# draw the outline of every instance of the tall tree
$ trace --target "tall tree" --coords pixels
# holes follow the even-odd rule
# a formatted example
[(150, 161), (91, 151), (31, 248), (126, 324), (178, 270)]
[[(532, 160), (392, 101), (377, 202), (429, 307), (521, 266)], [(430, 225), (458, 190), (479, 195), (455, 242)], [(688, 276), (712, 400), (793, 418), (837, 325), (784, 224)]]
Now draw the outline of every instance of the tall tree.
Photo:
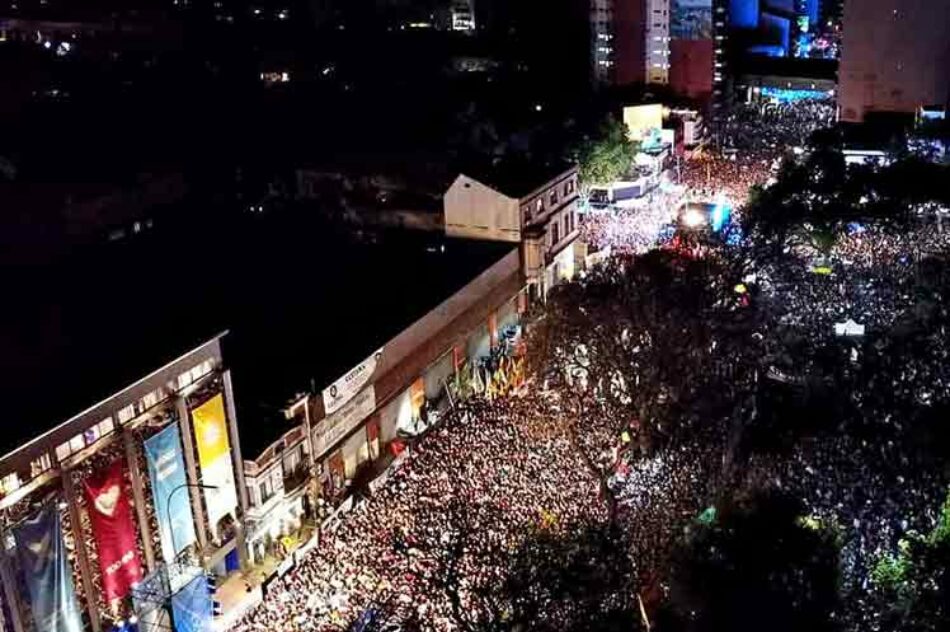
[(636, 151), (636, 144), (630, 140), (627, 126), (622, 122), (610, 116), (600, 127), (597, 134), (581, 143), (576, 155), (580, 168), (580, 177), (582, 186), (588, 189), (592, 186), (610, 184), (628, 173), (632, 167)]

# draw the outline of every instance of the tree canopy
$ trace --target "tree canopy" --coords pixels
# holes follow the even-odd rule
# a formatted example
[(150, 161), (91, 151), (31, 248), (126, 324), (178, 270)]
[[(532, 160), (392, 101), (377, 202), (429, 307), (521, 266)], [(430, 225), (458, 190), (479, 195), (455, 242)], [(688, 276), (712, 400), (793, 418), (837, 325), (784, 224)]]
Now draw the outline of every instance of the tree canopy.
[(596, 135), (582, 142), (576, 153), (576, 157), (580, 167), (580, 175), (582, 186), (587, 187), (608, 184), (621, 178), (631, 169), (636, 151), (636, 144), (629, 139), (627, 126), (623, 122), (609, 116), (601, 125)]

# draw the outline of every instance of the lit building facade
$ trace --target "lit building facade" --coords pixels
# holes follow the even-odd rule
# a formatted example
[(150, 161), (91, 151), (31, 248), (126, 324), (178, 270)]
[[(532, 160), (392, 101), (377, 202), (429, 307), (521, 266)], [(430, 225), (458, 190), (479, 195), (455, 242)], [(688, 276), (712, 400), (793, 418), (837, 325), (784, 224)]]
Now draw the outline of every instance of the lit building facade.
[[(66, 630), (74, 617), (81, 629), (101, 631), (132, 615), (132, 594), (137, 584), (166, 564), (183, 559), (221, 575), (241, 567), (243, 546), (242, 499), (243, 476), (230, 372), (222, 360), (219, 335), (0, 457), (0, 511), (5, 555), (0, 556), (2, 595), (9, 618), (4, 629), (16, 632), (42, 628), (55, 617)], [(23, 573), (23, 565), (32, 562), (16, 551), (32, 533), (51, 547), (53, 559), (62, 541), (62, 558), (57, 560), (69, 579), (44, 587), (42, 577)], [(38, 591), (56, 591), (56, 599), (39, 602), (32, 596)]]
[(670, 56), (670, 0), (646, 0), (645, 21), (645, 75), (647, 84), (664, 85), (669, 84)]
[(614, 83), (615, 55), (614, 44), (615, 38), (614, 15), (614, 0), (590, 0), (590, 21), (592, 74), (595, 82), (603, 85)]
[(572, 278), (575, 270), (574, 245), (579, 232), (577, 220), (578, 186), (577, 167), (572, 167), (551, 176), (514, 182), (494, 181), (490, 174), (478, 179), (462, 173), (450, 186), (444, 197), (445, 229), (448, 236), (472, 239), (504, 241), (522, 244), (522, 267), (530, 298), (544, 299), (551, 288), (562, 280)]

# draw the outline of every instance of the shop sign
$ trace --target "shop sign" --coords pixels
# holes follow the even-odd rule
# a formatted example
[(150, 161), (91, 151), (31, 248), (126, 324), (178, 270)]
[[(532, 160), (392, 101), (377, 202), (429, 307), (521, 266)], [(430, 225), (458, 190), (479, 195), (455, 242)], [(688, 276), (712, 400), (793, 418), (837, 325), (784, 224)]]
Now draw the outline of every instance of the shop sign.
[(338, 411), (326, 417), (317, 424), (314, 431), (314, 453), (318, 459), (340, 439), (348, 433), (375, 410), (376, 406), (374, 385), (371, 385), (361, 391)]
[(375, 372), (383, 352), (383, 347), (375, 352), (328, 387), (322, 391), (325, 414), (329, 415), (337, 411), (350, 401), (355, 395), (369, 383)]

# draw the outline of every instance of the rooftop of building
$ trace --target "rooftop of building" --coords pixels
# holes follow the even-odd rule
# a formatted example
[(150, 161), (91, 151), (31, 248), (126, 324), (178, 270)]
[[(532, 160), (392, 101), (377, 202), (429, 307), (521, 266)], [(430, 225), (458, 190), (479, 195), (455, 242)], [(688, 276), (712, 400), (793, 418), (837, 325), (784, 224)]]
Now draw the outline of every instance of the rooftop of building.
[(208, 219), (155, 229), (131, 239), (84, 250), (59, 263), (18, 268), (6, 276), (4, 307), (0, 314), (0, 374), (3, 384), (4, 419), (0, 453), (6, 452), (75, 415), (223, 331), (231, 331), (223, 342), (225, 364), (232, 369), (243, 454), (254, 457), (289, 428), (279, 411), (294, 394), (311, 388), (322, 389), (396, 334), (443, 301), (511, 250), (511, 244), (446, 239), (440, 235), (405, 232), (356, 236), (322, 222), (311, 214), (288, 213)]
[(567, 161), (555, 160), (506, 160), (494, 165), (469, 165), (461, 169), (463, 174), (494, 189), (511, 198), (520, 199), (527, 196), (539, 188), (570, 170), (575, 166)]

